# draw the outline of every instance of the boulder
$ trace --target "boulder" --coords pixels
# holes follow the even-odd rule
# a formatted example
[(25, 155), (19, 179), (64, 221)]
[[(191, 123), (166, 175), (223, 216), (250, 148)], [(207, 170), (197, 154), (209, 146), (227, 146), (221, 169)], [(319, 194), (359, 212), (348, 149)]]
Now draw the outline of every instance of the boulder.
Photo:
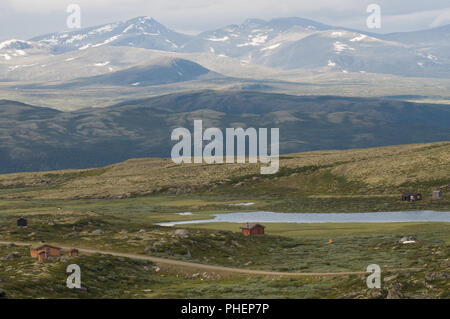
[(396, 274), (391, 276), (385, 277), (384, 277), (383, 281), (386, 282), (392, 281), (393, 280), (397, 278), (398, 276), (398, 274)]
[(370, 289), (368, 293), (369, 298), (378, 299), (383, 297), (383, 293), (381, 289), (373, 288), (374, 289)]
[(65, 235), (63, 235), (63, 238), (70, 238), (80, 236), (80, 233), (76, 231), (72, 231), (74, 232), (71, 232)]
[(175, 229), (174, 235), (177, 236), (187, 238), (189, 235), (189, 231), (185, 229), (177, 229), (176, 231)]
[(399, 241), (401, 243), (415, 243), (417, 239), (415, 237), (411, 236), (406, 236), (402, 237)]
[(13, 259), (20, 258), (20, 254), (17, 252), (13, 252), (8, 254), (7, 255), (2, 257), (1, 259), (4, 260), (8, 260)]
[(450, 275), (446, 273), (434, 272), (430, 272), (426, 274), (425, 277), (428, 280), (444, 280), (450, 278)]
[(386, 298), (389, 299), (401, 299), (402, 297), (401, 293), (395, 288), (392, 288), (388, 290), (388, 293)]

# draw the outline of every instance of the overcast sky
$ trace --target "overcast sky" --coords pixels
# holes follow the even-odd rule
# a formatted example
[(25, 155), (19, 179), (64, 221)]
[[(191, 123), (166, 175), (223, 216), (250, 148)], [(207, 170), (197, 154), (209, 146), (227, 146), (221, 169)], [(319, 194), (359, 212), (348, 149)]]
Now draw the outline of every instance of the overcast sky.
[(53, 32), (61, 32), (67, 30), (66, 21), (69, 14), (65, 12), (68, 5), (74, 3), (80, 5), (82, 10), (82, 27), (98, 25), (110, 22), (124, 20), (139, 16), (149, 16), (154, 18), (171, 29), (192, 34), (221, 27), (230, 24), (238, 24), (248, 18), (270, 19), (276, 17), (291, 17), (295, 16), (312, 19), (328, 24), (366, 30), (367, 6), (373, 3), (380, 5), (382, 17), (382, 28), (378, 30), (369, 30), (384, 33), (416, 30), (450, 24), (450, 0), (292, 0), (0, 0), (0, 40), (12, 38), (27, 39), (37, 35)]

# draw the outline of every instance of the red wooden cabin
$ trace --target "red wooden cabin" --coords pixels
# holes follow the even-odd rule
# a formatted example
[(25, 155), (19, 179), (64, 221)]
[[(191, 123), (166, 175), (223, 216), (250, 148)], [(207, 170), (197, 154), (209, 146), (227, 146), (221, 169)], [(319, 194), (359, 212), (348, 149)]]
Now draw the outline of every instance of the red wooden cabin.
[(264, 235), (264, 232), (265, 226), (258, 224), (250, 224), (248, 223), (240, 227), (241, 231), (242, 229), (242, 234), (246, 236), (255, 235)]

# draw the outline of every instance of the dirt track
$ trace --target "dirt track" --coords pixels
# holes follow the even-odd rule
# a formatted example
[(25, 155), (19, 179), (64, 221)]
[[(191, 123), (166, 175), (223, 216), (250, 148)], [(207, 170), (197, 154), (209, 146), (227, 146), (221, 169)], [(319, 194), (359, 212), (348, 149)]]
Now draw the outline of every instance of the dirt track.
[[(80, 248), (76, 247), (80, 253), (91, 254), (95, 254), (95, 253), (135, 259), (152, 261), (158, 264), (164, 264), (197, 269), (220, 272), (236, 273), (257, 275), (274, 276), (344, 276), (354, 274), (367, 274), (363, 271), (357, 272), (341, 272), (319, 273), (310, 273), (302, 272), (304, 273), (288, 272), (277, 272), (247, 269), (235, 268), (203, 264), (176, 260), (172, 259), (149, 256), (137, 254), (103, 250), (92, 248)], [(30, 246), (35, 243), (27, 242), (10, 242), (0, 241), (0, 245), (7, 245), (13, 243), (19, 246)], [(66, 250), (75, 247), (71, 246), (66, 246), (55, 243), (47, 243), (53, 245), (54, 245)]]

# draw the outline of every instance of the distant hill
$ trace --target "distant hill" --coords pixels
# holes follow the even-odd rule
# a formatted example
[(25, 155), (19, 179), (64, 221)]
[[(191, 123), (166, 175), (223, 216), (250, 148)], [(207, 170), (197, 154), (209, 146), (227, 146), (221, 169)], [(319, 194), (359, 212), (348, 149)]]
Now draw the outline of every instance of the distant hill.
[(175, 83), (196, 80), (207, 80), (208, 77), (219, 78), (223, 76), (209, 70), (196, 63), (184, 59), (174, 58), (162, 58), (145, 65), (137, 66), (114, 72), (84, 78), (80, 78), (54, 87), (64, 88), (78, 86), (101, 85), (132, 86), (148, 86)]
[(51, 109), (41, 108), (4, 100), (0, 104), (0, 173), (75, 168), (99, 167), (133, 158), (144, 157), (168, 157), (173, 144), (170, 140), (171, 131), (177, 127), (192, 128), (194, 119), (202, 119), (205, 127), (218, 127), (222, 129), (229, 127), (280, 127), (280, 152), (285, 153), (325, 149), (342, 149), (450, 140), (450, 109), (448, 105), (418, 104), (392, 100), (325, 96), (295, 96), (254, 92), (230, 91), (202, 91), (172, 94), (141, 100), (130, 101), (105, 108), (89, 108), (71, 112), (62, 112)]
[[(362, 201), (369, 201), (370, 209), (386, 210), (386, 201), (396, 210), (419, 209), (415, 206), (403, 206), (399, 199), (400, 192), (421, 191), (425, 197), (423, 209), (430, 209), (429, 193), (434, 189), (441, 189), (446, 193), (450, 187), (450, 142), (440, 143), (404, 145), (364, 149), (355, 149), (339, 151), (319, 151), (284, 155), (280, 160), (280, 171), (274, 175), (260, 175), (258, 164), (226, 164), (218, 165), (196, 164), (175, 165), (170, 159), (152, 158), (133, 159), (101, 168), (82, 170), (70, 170), (35, 173), (24, 173), (0, 175), (0, 189), (10, 189), (3, 192), (3, 196), (13, 197), (46, 199), (107, 198), (120, 198), (162, 193), (177, 194), (208, 191), (218, 194), (254, 198), (262, 195), (264, 199), (283, 198), (288, 194), (297, 201), (305, 202), (318, 201), (322, 212), (325, 208), (319, 201), (331, 196), (329, 209), (336, 212), (333, 201), (339, 201), (348, 207), (351, 196), (359, 194)], [(448, 197), (435, 205), (442, 205), (441, 210), (449, 205)], [(384, 195), (380, 203), (376, 196)], [(393, 200), (386, 199), (391, 196), (395, 196)], [(305, 210), (312, 209), (306, 205)]]

